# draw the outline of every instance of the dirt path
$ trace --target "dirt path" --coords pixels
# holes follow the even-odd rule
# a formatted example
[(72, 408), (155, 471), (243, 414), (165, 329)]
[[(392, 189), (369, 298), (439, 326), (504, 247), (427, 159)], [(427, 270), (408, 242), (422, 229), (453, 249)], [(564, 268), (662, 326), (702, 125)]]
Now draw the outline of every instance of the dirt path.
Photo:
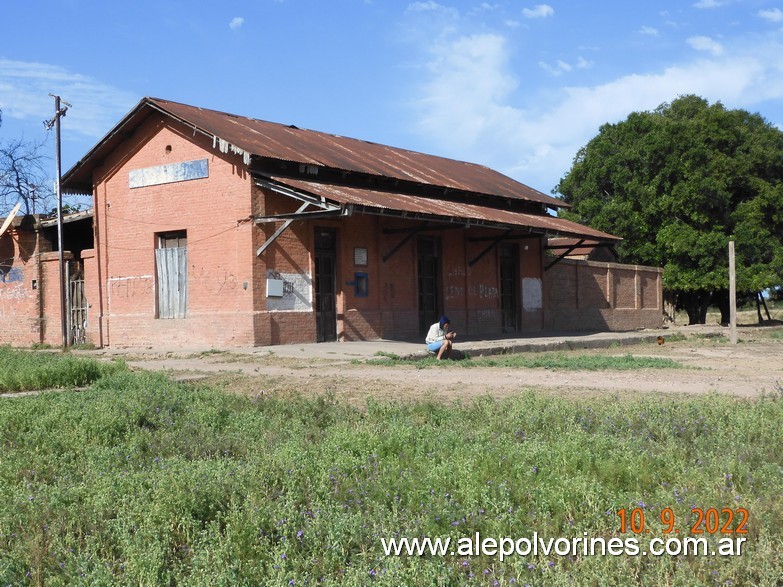
[(132, 368), (165, 370), (182, 379), (204, 379), (236, 392), (258, 395), (277, 393), (333, 394), (354, 403), (364, 404), (368, 397), (403, 400), (428, 399), (443, 401), (466, 400), (488, 394), (497, 397), (509, 396), (531, 388), (559, 395), (571, 396), (636, 395), (640, 393), (687, 394), (716, 392), (744, 397), (756, 397), (764, 393), (773, 393), (783, 388), (783, 338), (767, 330), (744, 335), (740, 344), (733, 346), (721, 339), (691, 337), (664, 345), (648, 344), (617, 348), (571, 351), (564, 354), (632, 355), (670, 358), (684, 366), (680, 369), (644, 369), (632, 371), (581, 371), (544, 369), (466, 368), (454, 363), (440, 367), (420, 368), (408, 365), (384, 366), (361, 361), (296, 359), (271, 355), (263, 356), (228, 353), (207, 353), (186, 356), (164, 355), (128, 358)]

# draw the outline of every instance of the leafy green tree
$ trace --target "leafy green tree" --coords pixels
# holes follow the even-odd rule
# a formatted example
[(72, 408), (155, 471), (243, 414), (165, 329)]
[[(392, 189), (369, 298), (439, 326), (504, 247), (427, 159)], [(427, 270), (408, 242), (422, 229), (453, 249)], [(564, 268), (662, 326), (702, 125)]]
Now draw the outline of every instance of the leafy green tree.
[(708, 305), (715, 302), (721, 309), (723, 322), (728, 320), (728, 240), (735, 240), (738, 292), (754, 292), (783, 283), (783, 133), (760, 116), (743, 110), (728, 110), (719, 102), (712, 105), (700, 97), (690, 95), (681, 97), (650, 112), (632, 112), (624, 122), (602, 125), (597, 136), (578, 152), (571, 169), (555, 188), (573, 208), (562, 215), (624, 238), (617, 251), (623, 262), (664, 266), (664, 288), (679, 307), (686, 310), (691, 324), (705, 322)]

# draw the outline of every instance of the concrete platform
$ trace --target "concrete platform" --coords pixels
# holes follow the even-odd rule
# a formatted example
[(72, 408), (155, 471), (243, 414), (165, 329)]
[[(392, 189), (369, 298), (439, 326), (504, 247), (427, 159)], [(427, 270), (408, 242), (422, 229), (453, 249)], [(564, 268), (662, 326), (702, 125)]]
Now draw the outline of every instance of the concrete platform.
[[(694, 326), (674, 326), (662, 329), (621, 332), (609, 332), (537, 333), (522, 337), (482, 339), (456, 339), (452, 358), (459, 358), (463, 354), (474, 356), (495, 355), (522, 352), (539, 352), (563, 350), (599, 348), (655, 342), (659, 336), (668, 337), (678, 333), (683, 335), (698, 334), (709, 336), (729, 335), (729, 329), (718, 325), (698, 325)], [(364, 360), (386, 354), (415, 359), (428, 357), (423, 341), (377, 340), (373, 341), (335, 342), (266, 346), (232, 350), (248, 354), (272, 354), (289, 357), (352, 360)]]

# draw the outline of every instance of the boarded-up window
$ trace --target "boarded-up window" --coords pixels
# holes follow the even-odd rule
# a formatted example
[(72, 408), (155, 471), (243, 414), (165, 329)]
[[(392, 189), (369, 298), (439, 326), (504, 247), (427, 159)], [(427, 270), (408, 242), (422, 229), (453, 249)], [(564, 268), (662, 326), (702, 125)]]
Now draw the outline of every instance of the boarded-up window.
[(158, 235), (158, 247), (155, 251), (156, 259), (157, 283), (157, 316), (162, 319), (185, 318), (187, 314), (188, 298), (188, 289), (187, 268), (188, 264), (187, 251), (187, 241), (186, 232), (182, 232), (162, 234)]

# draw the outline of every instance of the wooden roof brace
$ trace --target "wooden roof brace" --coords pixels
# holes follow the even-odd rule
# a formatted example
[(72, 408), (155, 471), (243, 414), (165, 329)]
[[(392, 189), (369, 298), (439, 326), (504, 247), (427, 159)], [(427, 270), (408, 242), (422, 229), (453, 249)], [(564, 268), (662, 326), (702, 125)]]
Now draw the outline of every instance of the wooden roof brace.
[[(585, 241), (585, 239), (582, 239), (572, 246), (567, 249), (560, 255), (545, 267), (544, 266), (544, 271), (548, 270), (556, 264), (558, 263), (566, 257), (575, 249), (582, 245)], [(547, 247), (550, 248), (555, 248), (553, 247)]]
[(477, 256), (468, 263), (468, 266), (471, 267), (477, 263), (484, 256), (491, 250), (495, 247), (502, 241), (506, 239), (513, 231), (512, 229), (508, 229), (505, 233), (495, 238), (491, 244), (486, 248)]
[(339, 216), (350, 216), (352, 213), (352, 206), (348, 205), (344, 207), (335, 206), (324, 210), (305, 211), (310, 204), (305, 201), (296, 212), (292, 213), (275, 215), (264, 217), (256, 218), (254, 223), (259, 224), (284, 220), (283, 225), (274, 232), (257, 250), (256, 255), (259, 256), (296, 220), (306, 220)]
[[(262, 255), (265, 250), (289, 227), (293, 221), (292, 219), (286, 221), (281, 227), (276, 230), (266, 242), (257, 249), (256, 255), (258, 256)], [(308, 203), (303, 203), (298, 210), (299, 213), (303, 212), (309, 205)]]
[(428, 229), (426, 221), (423, 226), (411, 229), (406, 236), (385, 255), (382, 258), (382, 262), (385, 263), (411, 239), (420, 232)]
[[(255, 182), (258, 186), (302, 202), (301, 206), (293, 213), (280, 214), (254, 218), (256, 225), (279, 221), (284, 221), (283, 225), (274, 232), (257, 250), (256, 255), (260, 256), (290, 225), (295, 220), (303, 220), (320, 218), (328, 216), (347, 216), (352, 214), (352, 206), (342, 207), (329, 202), (325, 198), (311, 195), (260, 177), (256, 177)], [(305, 211), (310, 205), (315, 206), (318, 210)]]

